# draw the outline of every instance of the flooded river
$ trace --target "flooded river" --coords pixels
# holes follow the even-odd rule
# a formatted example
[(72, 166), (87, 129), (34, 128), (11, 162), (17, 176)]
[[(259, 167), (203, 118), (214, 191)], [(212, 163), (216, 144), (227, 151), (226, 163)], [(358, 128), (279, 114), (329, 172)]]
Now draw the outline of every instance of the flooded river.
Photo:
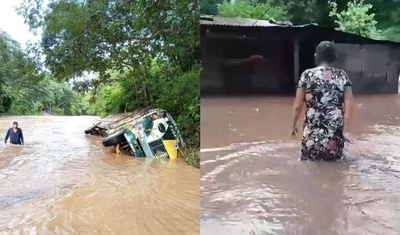
[[(149, 158), (136, 159), (129, 156), (115, 154), (112, 148), (103, 148), (100, 137), (92, 136), (85, 136), (83, 131), (97, 120), (95, 117), (58, 117), (44, 116), (42, 117), (0, 117), (0, 234), (130, 234), (171, 234), (194, 235), (200, 233), (199, 222), (200, 215), (199, 206), (199, 170), (188, 166), (182, 160), (166, 162)], [(19, 126), (24, 130), (25, 143), (23, 147), (3, 144), (6, 131), (14, 120), (19, 122)]]
[(202, 145), (201, 162), (201, 234), (233, 235), (237, 234), (334, 235), (364, 235), (381, 234), (390, 235), (400, 234), (400, 96), (379, 96), (357, 97), (352, 133), (357, 138), (357, 142), (345, 147), (346, 160), (338, 162), (299, 162), (300, 137), (294, 139), (289, 136), (292, 119), (292, 98), (204, 98), (201, 102), (201, 141)]

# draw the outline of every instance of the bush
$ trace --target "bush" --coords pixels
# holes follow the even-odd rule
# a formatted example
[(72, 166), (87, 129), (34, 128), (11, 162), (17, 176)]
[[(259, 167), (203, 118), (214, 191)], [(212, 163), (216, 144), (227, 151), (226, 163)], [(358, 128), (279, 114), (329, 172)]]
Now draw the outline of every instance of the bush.
[[(200, 147), (200, 79), (199, 81), (200, 73), (200, 65), (194, 65), (191, 70), (178, 76), (174, 76), (167, 73), (166, 74), (164, 69), (156, 68), (153, 72), (153, 76), (155, 76), (159, 79), (153, 79), (151, 84), (154, 89), (151, 90), (151, 95), (155, 98), (154, 103), (155, 106), (165, 109), (171, 113), (175, 119), (181, 131), (182, 136), (187, 144), (192, 147)], [(165, 66), (169, 66), (167, 63)]]
[(243, 0), (237, 0), (233, 2), (224, 1), (222, 4), (218, 4), (218, 9), (219, 15), (227, 17), (238, 17), (245, 18), (262, 19), (278, 21), (285, 21), (288, 19), (286, 10), (282, 6), (276, 5), (274, 1), (266, 1), (265, 3), (261, 3), (257, 1)]
[(376, 30), (377, 21), (374, 19), (375, 15), (374, 13), (369, 13), (373, 6), (371, 4), (367, 4), (362, 0), (354, 0), (347, 3), (347, 9), (338, 13), (337, 8), (337, 3), (332, 1), (329, 3), (331, 7), (331, 12), (328, 14), (332, 17), (334, 17), (335, 21), (339, 26), (338, 30), (342, 31), (356, 34), (367, 37), (371, 37), (376, 34), (377, 28)]

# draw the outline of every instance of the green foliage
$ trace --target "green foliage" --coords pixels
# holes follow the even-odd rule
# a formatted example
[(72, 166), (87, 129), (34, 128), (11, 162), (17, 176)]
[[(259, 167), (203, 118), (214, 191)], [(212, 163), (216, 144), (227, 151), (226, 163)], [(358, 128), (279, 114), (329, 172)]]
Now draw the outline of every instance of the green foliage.
[(217, 15), (218, 13), (217, 3), (218, 4), (220, 4), (224, 1), (222, 0), (207, 0), (203, 1), (200, 1), (200, 10), (201, 14), (210, 15)]
[(186, 0), (168, 1), (127, 0), (107, 1), (101, 0), (83, 1), (72, 1), (50, 0), (47, 10), (42, 10), (43, 1), (35, 1), (41, 4), (34, 4), (31, 0), (26, 0), (19, 11), (24, 17), (32, 29), (43, 28), (43, 38), (38, 51), (46, 55), (45, 63), (56, 77), (65, 80), (81, 75), (86, 71), (98, 72), (101, 83), (109, 78), (106, 72), (110, 69), (121, 71), (127, 68), (134, 73), (145, 73), (142, 68), (144, 64), (148, 63), (148, 58), (164, 57), (180, 65), (180, 69), (187, 71), (199, 56), (198, 23), (198, 0), (190, 3)]
[[(38, 84), (42, 78), (37, 72), (35, 63), (27, 57), (20, 47), (20, 45), (4, 32), (0, 31), (0, 113), (5, 113), (10, 111), (14, 107), (18, 105), (17, 101), (19, 97), (23, 97), (33, 89), (32, 87)], [(26, 111), (29, 107), (25, 107)]]
[(378, 22), (374, 18), (375, 14), (370, 12), (373, 6), (369, 4), (364, 3), (364, 0), (354, 0), (347, 3), (347, 9), (340, 12), (337, 11), (337, 6), (336, 2), (330, 2), (331, 10), (329, 15), (335, 18), (335, 22), (339, 25), (339, 30), (346, 32), (354, 33), (359, 35), (368, 37), (372, 35), (377, 31), (376, 26)]
[[(279, 9), (278, 12), (284, 11), (285, 15), (284, 19), (287, 19), (295, 25), (309, 23), (315, 23), (325, 26), (330, 26), (339, 23), (344, 30), (362, 35), (369, 35), (374, 38), (381, 39), (398, 40), (397, 31), (397, 26), (400, 21), (400, 7), (388, 5), (388, 1), (382, 0), (350, 1), (346, 0), (325, 1), (309, 0), (245, 0), (220, 2), (224, 12), (212, 10), (208, 10), (210, 6), (214, 6), (218, 0), (203, 0), (200, 5), (205, 7), (201, 11), (202, 14), (223, 15), (230, 17), (243, 17), (260, 18), (263, 12), (259, 13), (259, 9), (262, 4), (267, 4)], [(261, 19), (270, 19), (274, 18), (279, 19), (267, 13)], [(374, 31), (374, 26), (379, 29)], [(274, 12), (268, 9), (267, 11)], [(357, 24), (353, 25), (354, 21)]]
[(0, 113), (12, 114), (16, 115), (37, 114), (47, 111), (53, 113), (67, 115), (76, 115), (81, 113), (80, 99), (79, 95), (72, 91), (68, 84), (55, 82), (50, 76), (45, 77), (44, 73), (40, 72), (38, 64), (32, 59), (28, 57), (17, 42), (12, 39), (5, 33), (0, 31)]
[(325, 9), (317, 4), (324, 1), (310, 0), (299, 0), (295, 1), (291, 0), (283, 0), (279, 2), (283, 3), (282, 4), (282, 7), (287, 11), (289, 20), (295, 24), (300, 24), (311, 23), (316, 21), (318, 16), (318, 13), (325, 11), (323, 10)]
[(378, 39), (379, 39), (395, 41), (396, 42), (400, 42), (400, 26), (395, 25), (393, 26), (392, 26), (383, 30), (379, 31), (379, 34), (374, 37)]
[(261, 2), (256, 0), (237, 0), (233, 2), (229, 2), (225, 0), (222, 4), (218, 4), (218, 11), (221, 16), (230, 17), (237, 17), (246, 18), (261, 19), (277, 21), (283, 21), (287, 20), (287, 13), (285, 9), (283, 9), (281, 5), (276, 4), (276, 2), (272, 1)]
[[(186, 142), (191, 146), (199, 147), (200, 119), (200, 85), (199, 76), (200, 68), (198, 64), (194, 65), (191, 71), (177, 73), (177, 66), (172, 63), (161, 60), (153, 60), (148, 75), (148, 92), (151, 96), (150, 101), (148, 105), (155, 107), (160, 107), (169, 111), (176, 121)], [(111, 77), (113, 78), (111, 83), (100, 85), (96, 93), (90, 92), (85, 99), (86, 105), (90, 114), (97, 114), (103, 117), (111, 114), (134, 110), (141, 107), (141, 101), (135, 97), (136, 93), (131, 92), (135, 84), (135, 79), (128, 79), (123, 77), (130, 75), (119, 74), (113, 71)]]
[[(148, 106), (156, 106), (167, 109), (177, 120), (183, 133), (194, 133), (189, 131), (199, 130), (199, 70), (198, 61), (200, 56), (199, 23), (199, 13), (200, 1), (196, 0), (190, 2), (186, 0), (164, 1), (132, 0), (119, 0), (111, 1), (99, 0), (77, 1), (49, 0), (47, 9), (43, 8), (44, 0), (35, 1), (25, 0), (19, 10), (32, 30), (36, 31), (40, 26), (43, 30), (42, 39), (39, 45), (32, 45), (32, 49), (38, 52), (38, 58), (45, 54), (45, 65), (58, 80), (67, 81), (86, 72), (95, 72), (98, 78), (82, 82), (75, 83), (75, 88), (86, 95), (84, 99), (84, 111), (103, 116), (119, 112), (128, 112)], [(198, 140), (192, 144), (198, 146)]]
[(151, 72), (152, 80), (152, 88), (151, 93), (155, 94), (154, 105), (162, 107), (170, 112), (176, 120), (184, 138), (189, 145), (199, 147), (200, 133), (200, 83), (199, 79), (200, 75), (200, 67), (198, 64), (194, 66), (192, 70), (187, 72), (176, 75), (170, 74), (165, 71), (173, 71), (171, 64), (163, 63), (159, 67)]
[[(103, 84), (99, 86), (98, 90), (94, 96), (94, 103), (87, 99), (87, 105), (93, 104), (88, 110), (89, 113), (100, 115), (102, 117), (119, 112), (124, 111), (122, 107), (127, 100), (121, 98), (124, 94), (124, 88), (122, 82), (116, 82), (108, 85)], [(89, 94), (92, 95), (94, 94)]]
[(185, 148), (180, 154), (185, 160), (188, 164), (189, 165), (199, 168), (200, 168), (200, 155), (197, 149)]
[(7, 113), (15, 115), (25, 115), (40, 114), (44, 112), (57, 115), (81, 115), (83, 106), (81, 104), (82, 96), (73, 91), (67, 83), (60, 83), (48, 78), (46, 78), (38, 83), (26, 87), (22, 86), (7, 87), (5, 91), (12, 101), (13, 101), (11, 106)]

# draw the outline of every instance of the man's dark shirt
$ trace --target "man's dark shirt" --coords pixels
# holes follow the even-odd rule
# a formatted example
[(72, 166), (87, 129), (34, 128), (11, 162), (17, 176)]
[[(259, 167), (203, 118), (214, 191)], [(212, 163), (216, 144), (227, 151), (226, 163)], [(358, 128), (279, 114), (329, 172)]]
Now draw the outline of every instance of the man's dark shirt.
[(5, 138), (5, 142), (6, 144), (9, 137), (10, 139), (10, 143), (14, 144), (18, 144), (20, 145), (24, 143), (22, 129), (18, 128), (17, 127), (17, 132), (15, 132), (14, 133), (13, 128), (10, 128), (7, 133)]

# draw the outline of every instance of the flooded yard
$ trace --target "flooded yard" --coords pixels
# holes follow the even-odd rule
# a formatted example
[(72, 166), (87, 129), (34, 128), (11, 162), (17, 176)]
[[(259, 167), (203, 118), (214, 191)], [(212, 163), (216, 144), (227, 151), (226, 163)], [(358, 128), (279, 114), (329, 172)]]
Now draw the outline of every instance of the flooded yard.
[(400, 190), (398, 186), (400, 175), (400, 97), (396, 95), (390, 96), (356, 96), (355, 115), (351, 131), (358, 141), (345, 147), (346, 160), (338, 162), (300, 162), (300, 136), (294, 139), (289, 136), (292, 119), (292, 97), (247, 98), (204, 98), (201, 102), (201, 144), (201, 230), (202, 234), (242, 234), (333, 235), (337, 234), (356, 235), (382, 234), (393, 235), (400, 233)]

